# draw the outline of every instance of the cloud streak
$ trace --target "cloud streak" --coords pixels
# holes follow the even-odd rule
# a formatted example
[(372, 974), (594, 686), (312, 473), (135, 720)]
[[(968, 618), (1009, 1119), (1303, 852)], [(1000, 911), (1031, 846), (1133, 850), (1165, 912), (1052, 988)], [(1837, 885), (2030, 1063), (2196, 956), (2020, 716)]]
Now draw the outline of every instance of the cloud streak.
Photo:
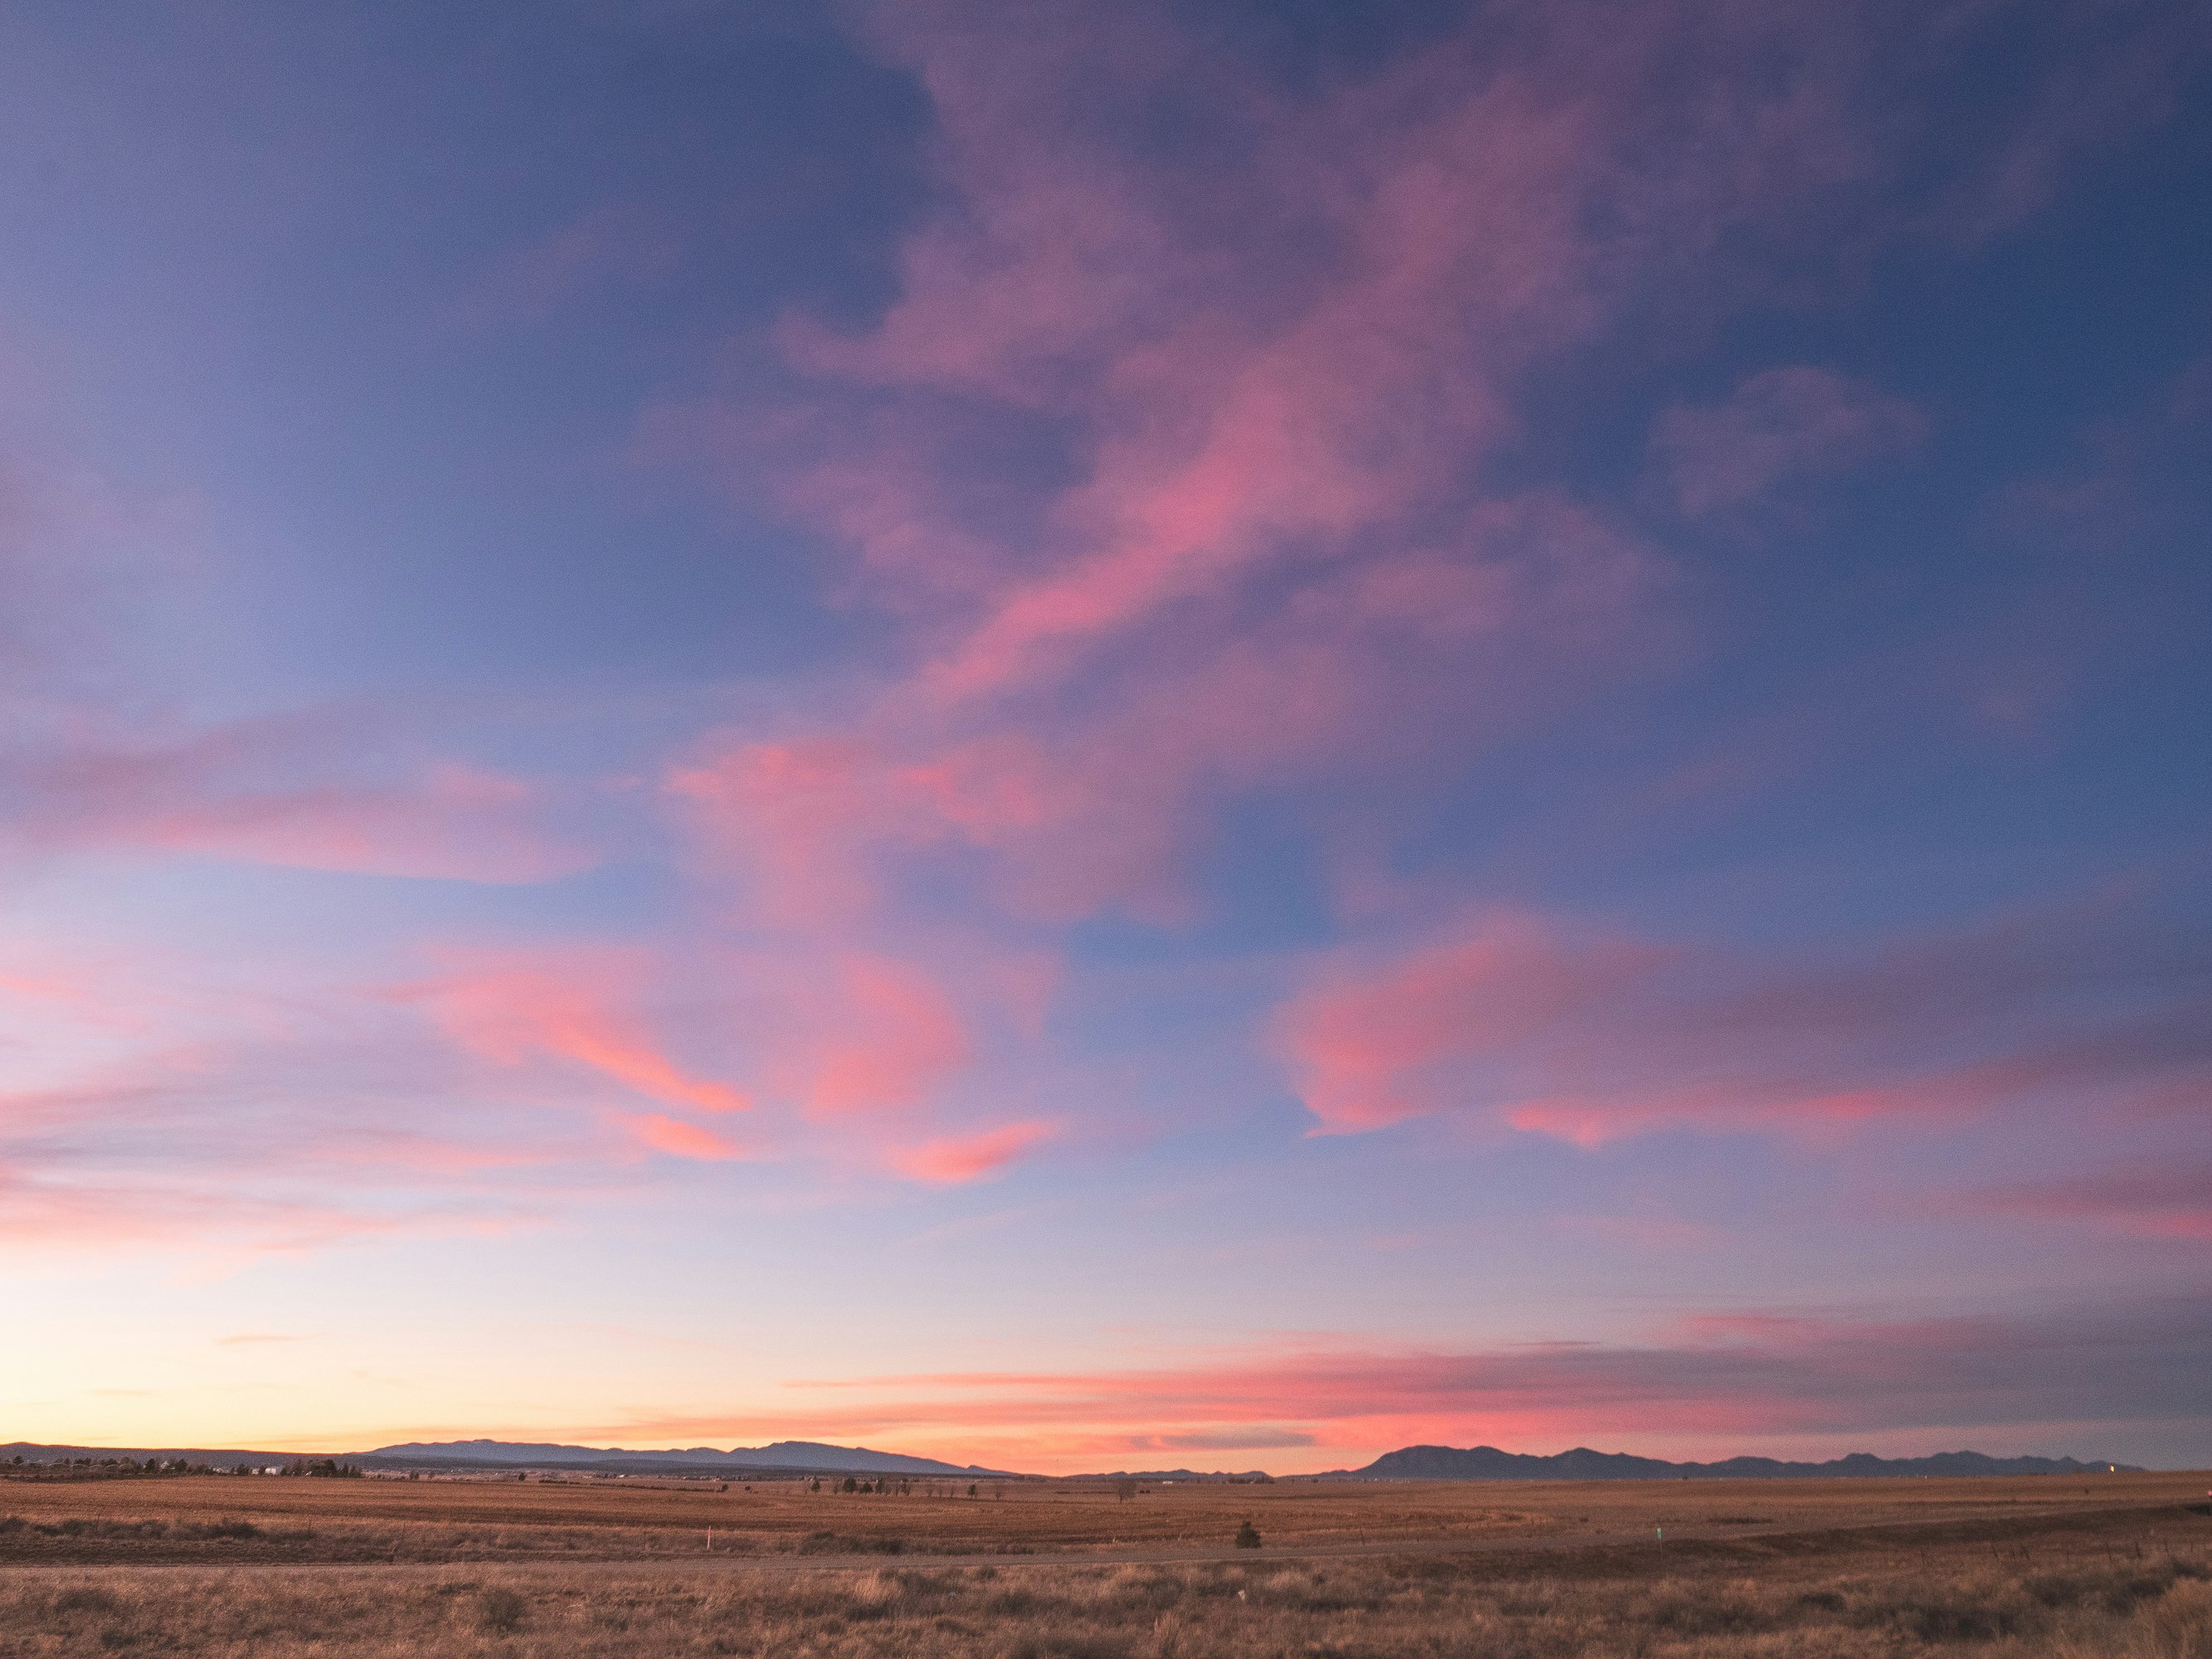
[(626, 1005), (637, 996), (647, 960), (638, 953), (600, 951), (458, 959), (453, 970), (431, 982), (404, 988), (399, 995), (424, 1002), (444, 1029), (467, 1049), (505, 1066), (518, 1066), (535, 1056), (551, 1057), (594, 1072), (630, 1093), (665, 1104), (708, 1113), (744, 1112), (753, 1103), (744, 1092), (724, 1082), (694, 1076), (667, 1056), (659, 1041)]
[(1024, 1121), (973, 1134), (934, 1140), (894, 1157), (896, 1167), (916, 1180), (939, 1184), (957, 1184), (996, 1175), (1026, 1151), (1051, 1138), (1054, 1132), (1052, 1124)]
[[(2008, 919), (1822, 966), (1763, 964), (1741, 955), (1574, 935), (1530, 917), (1475, 915), (1447, 939), (1394, 952), (1328, 956), (1275, 1014), (1270, 1038), (1322, 1133), (1354, 1133), (1443, 1113), (1471, 1115), (1585, 1146), (1672, 1130), (1829, 1136), (1879, 1121), (1927, 1125), (1997, 1110), (2069, 1107), (2110, 1119), (2169, 1110), (2212, 1092), (2212, 1042), (2204, 1038), (2210, 958), (2201, 938), (2172, 931), (2138, 908), (2103, 906)], [(2109, 993), (2124, 983), (2132, 995), (2116, 1010)]]
[(1972, 1194), (1969, 1200), (1986, 1211), (2042, 1222), (2075, 1223), (2151, 1240), (2212, 1243), (2212, 1166), (2185, 1158), (2180, 1160), (2138, 1164), (2052, 1181), (2020, 1183)]
[(94, 732), (57, 733), (0, 752), (0, 842), (19, 859), (102, 853), (144, 858), (200, 857), (340, 872), (509, 884), (549, 881), (589, 867), (597, 856), (543, 824), (543, 791), (520, 779), (451, 763), (435, 763), (390, 782), (329, 775), (351, 763), (367, 771), (368, 757), (331, 753), (335, 733), (318, 720), (241, 722), (156, 744), (122, 742)]
[(1796, 366), (1762, 371), (1747, 379), (1723, 404), (1699, 407), (1678, 405), (1660, 414), (1650, 442), (1653, 459), (1666, 476), (1680, 513), (1694, 519), (1746, 507), (1787, 482), (1846, 471), (1911, 447), (1925, 437), (1929, 423), (1912, 404), (1827, 369)]
[[(1314, 1342), (1115, 1370), (946, 1373), (793, 1385), (818, 1395), (810, 1407), (763, 1416), (646, 1419), (598, 1431), (672, 1438), (757, 1434), (903, 1435), (935, 1446), (981, 1446), (1062, 1469), (1114, 1450), (1259, 1447), (1367, 1451), (1419, 1441), (1548, 1450), (1590, 1441), (1723, 1456), (1778, 1437), (1858, 1450), (1924, 1431), (1999, 1435), (2008, 1445), (2022, 1429), (2112, 1431), (2115, 1426), (2201, 1420), (2200, 1369), (2212, 1356), (2195, 1297), (2015, 1314), (1882, 1320), (1757, 1311), (1702, 1317), (1646, 1342), (1538, 1342), (1455, 1351), (1383, 1349), (1368, 1342)], [(1330, 1467), (1321, 1455), (1301, 1466)]]

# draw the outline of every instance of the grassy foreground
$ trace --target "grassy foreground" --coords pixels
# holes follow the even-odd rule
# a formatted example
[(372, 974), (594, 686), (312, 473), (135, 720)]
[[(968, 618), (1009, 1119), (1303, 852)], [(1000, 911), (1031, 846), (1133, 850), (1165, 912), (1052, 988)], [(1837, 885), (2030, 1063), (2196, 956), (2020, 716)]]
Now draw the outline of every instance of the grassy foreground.
[(1940, 1654), (2083, 1659), (2212, 1659), (2212, 1522), (2175, 1508), (2010, 1531), (1995, 1523), (1908, 1532), (1523, 1553), (1133, 1565), (1052, 1564), (815, 1570), (690, 1561), (419, 1566), (68, 1566), (0, 1572), (0, 1656), (141, 1653), (185, 1656), (739, 1655), (795, 1659), (977, 1656), (981, 1659), (1397, 1659), (1398, 1655), (1480, 1659), (1887, 1659)]

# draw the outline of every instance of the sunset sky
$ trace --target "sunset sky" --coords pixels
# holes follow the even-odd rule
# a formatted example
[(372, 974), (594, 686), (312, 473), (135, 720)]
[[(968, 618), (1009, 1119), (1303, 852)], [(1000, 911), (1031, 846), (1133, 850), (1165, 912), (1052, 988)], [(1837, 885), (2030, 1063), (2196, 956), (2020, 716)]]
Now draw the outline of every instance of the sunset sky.
[(1697, 1456), (1977, 1449), (2212, 1464), (2212, 6), (2203, 0), (977, 0), (16, 1), (0, 34), (0, 1440), (333, 1449), (475, 1435), (650, 1447), (823, 1439), (1025, 1470), (1344, 1468), (1409, 1442)]

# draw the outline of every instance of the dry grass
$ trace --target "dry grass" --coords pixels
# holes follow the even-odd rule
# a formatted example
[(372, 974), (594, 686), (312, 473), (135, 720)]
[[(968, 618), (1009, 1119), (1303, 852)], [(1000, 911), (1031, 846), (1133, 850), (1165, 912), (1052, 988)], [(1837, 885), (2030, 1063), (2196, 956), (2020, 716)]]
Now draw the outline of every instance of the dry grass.
[[(2055, 1480), (1170, 1487), (1123, 1502), (1109, 1487), (1011, 1486), (997, 1496), (814, 1494), (792, 1485), (723, 1491), (645, 1486), (186, 1479), (0, 1486), (0, 1658), (122, 1653), (198, 1659), (373, 1656), (748, 1655), (770, 1659), (1906, 1659), (1934, 1654), (2045, 1659), (2212, 1659), (2212, 1515), (2187, 1510), (2205, 1476)], [(1248, 1516), (1266, 1542), (1249, 1554), (1232, 1546)], [(932, 1564), (915, 1554), (969, 1554), (967, 1562)]]
[(2174, 1510), (2039, 1529), (2018, 1537), (1875, 1541), (1866, 1536), (1559, 1552), (1171, 1565), (1048, 1565), (854, 1571), (714, 1569), (705, 1563), (483, 1568), (113, 1568), (0, 1573), (0, 1656), (138, 1653), (212, 1659), (301, 1656), (759, 1656), (763, 1659), (1907, 1659), (1923, 1655), (2051, 1659), (2212, 1659), (2212, 1524)]
[[(961, 1484), (898, 1494), (810, 1493), (796, 1481), (675, 1488), (636, 1483), (578, 1484), (195, 1478), (114, 1481), (0, 1483), (0, 1516), (14, 1513), (33, 1524), (167, 1522), (173, 1528), (238, 1519), (295, 1539), (295, 1558), (489, 1559), (507, 1552), (652, 1555), (702, 1552), (710, 1526), (721, 1549), (787, 1553), (828, 1534), (857, 1553), (889, 1548), (959, 1553), (1225, 1546), (1249, 1517), (1270, 1545), (1453, 1539), (1580, 1536), (1771, 1527), (1818, 1528), (1877, 1522), (2025, 1516), (2094, 1504), (2200, 1500), (2210, 1480), (2201, 1474), (2083, 1478), (1617, 1483), (1279, 1483), (1271, 1486), (1146, 1486), (1141, 1497), (1121, 1502), (1108, 1484), (984, 1482), (974, 1500)], [(184, 1559), (173, 1535), (151, 1559)], [(0, 1536), (0, 1563), (27, 1540)], [(266, 1553), (264, 1546), (239, 1545), (233, 1553)]]

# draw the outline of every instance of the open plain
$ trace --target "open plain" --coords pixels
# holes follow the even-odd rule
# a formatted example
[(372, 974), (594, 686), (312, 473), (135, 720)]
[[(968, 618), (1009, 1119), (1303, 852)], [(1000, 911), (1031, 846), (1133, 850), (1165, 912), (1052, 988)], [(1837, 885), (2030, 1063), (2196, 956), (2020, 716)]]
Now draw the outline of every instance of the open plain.
[[(809, 1491), (808, 1482), (487, 1478), (346, 1480), (219, 1476), (0, 1483), (0, 1511), (27, 1524), (0, 1537), (0, 1562), (75, 1549), (111, 1559), (449, 1559), (524, 1556), (638, 1557), (849, 1553), (1006, 1554), (1224, 1551), (1248, 1518), (1270, 1549), (1629, 1538), (1707, 1530), (1732, 1534), (1917, 1522), (2014, 1519), (2081, 1508), (2202, 1501), (2212, 1480), (2202, 1474), (2152, 1473), (2087, 1478), (1497, 1483), (1278, 1480), (1269, 1484), (1139, 1482), (1127, 1497), (1111, 1482), (991, 1480), (914, 1482), (908, 1492)], [(249, 1522), (256, 1536), (222, 1536), (216, 1522)]]
[[(908, 1493), (812, 1492), (801, 1483), (487, 1480), (326, 1480), (235, 1477), (0, 1482), (0, 1655), (514, 1655), (1004, 1656), (1004, 1659), (1158, 1659), (1285, 1655), (1382, 1659), (1388, 1656), (1723, 1656), (1764, 1659), (1932, 1654), (2212, 1657), (2212, 1521), (2202, 1474), (2068, 1479), (1537, 1484), (1279, 1482), (1255, 1486), (1024, 1482), (917, 1485)], [(1256, 1550), (1235, 1544), (1246, 1520), (1261, 1535)]]

